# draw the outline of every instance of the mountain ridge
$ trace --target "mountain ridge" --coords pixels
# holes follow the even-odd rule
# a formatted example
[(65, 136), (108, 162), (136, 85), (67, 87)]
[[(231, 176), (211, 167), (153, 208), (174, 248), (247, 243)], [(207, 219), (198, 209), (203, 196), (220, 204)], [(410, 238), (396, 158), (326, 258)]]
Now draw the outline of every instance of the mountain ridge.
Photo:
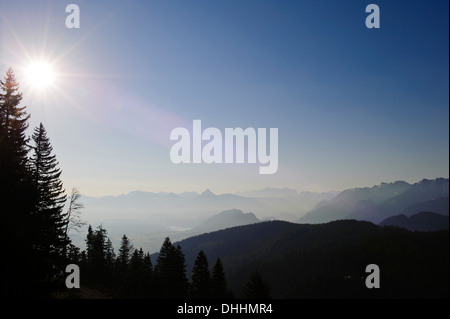
[(350, 219), (365, 220), (378, 223), (388, 217), (398, 214), (405, 209), (416, 204), (448, 196), (449, 186), (449, 178), (437, 178), (433, 180), (425, 179), (413, 184), (410, 184), (402, 181), (398, 181), (391, 183), (383, 183), (371, 187), (347, 189), (343, 191), (330, 200), (325, 202), (320, 202), (315, 208), (299, 219), (300, 223), (319, 223), (339, 219)]
[[(354, 298), (393, 297), (394, 298), (448, 296), (448, 257), (448, 231), (434, 232), (413, 232), (394, 227), (381, 227), (365, 221), (342, 220), (321, 224), (299, 224), (282, 221), (270, 221), (236, 227), (191, 237), (174, 243), (180, 246), (185, 255), (188, 275), (200, 250), (204, 251), (212, 265), (217, 258), (221, 259), (228, 278), (230, 287), (239, 299), (240, 289), (253, 271), (258, 270), (271, 287), (274, 298), (293, 298), (324, 297), (335, 298), (350, 297)], [(380, 265), (383, 276), (383, 289), (368, 290), (364, 283), (365, 267), (372, 262)], [(415, 279), (412, 283), (410, 278), (415, 273), (428, 274)], [(156, 253), (151, 257), (156, 259)]]

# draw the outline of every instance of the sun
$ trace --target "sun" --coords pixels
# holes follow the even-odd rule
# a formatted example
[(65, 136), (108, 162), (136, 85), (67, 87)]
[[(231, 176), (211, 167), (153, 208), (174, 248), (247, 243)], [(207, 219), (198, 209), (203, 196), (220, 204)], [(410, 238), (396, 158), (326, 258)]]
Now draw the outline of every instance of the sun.
[(56, 74), (54, 68), (52, 64), (44, 61), (35, 61), (30, 63), (25, 68), (25, 78), (29, 85), (36, 89), (41, 90), (51, 87), (55, 84), (56, 78)]

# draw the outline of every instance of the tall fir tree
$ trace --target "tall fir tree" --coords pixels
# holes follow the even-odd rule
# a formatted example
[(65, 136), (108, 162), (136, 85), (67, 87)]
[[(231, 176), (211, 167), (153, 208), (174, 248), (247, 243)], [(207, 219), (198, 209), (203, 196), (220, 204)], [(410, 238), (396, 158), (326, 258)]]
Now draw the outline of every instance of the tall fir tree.
[(109, 237), (106, 240), (105, 247), (104, 245), (105, 259), (105, 268), (112, 274), (116, 257), (112, 243)]
[(118, 255), (115, 262), (115, 280), (118, 285), (121, 289), (120, 293), (125, 294), (128, 288), (128, 284), (130, 279), (130, 262), (132, 255), (133, 251), (133, 247), (130, 241), (126, 235), (123, 235), (121, 241), (121, 245), (118, 251)]
[[(6, 243), (3, 253), (9, 263), (2, 263), (2, 290), (9, 295), (21, 295), (26, 291), (33, 295), (33, 285), (36, 281), (36, 274), (29, 266), (36, 262), (32, 259), (33, 253), (33, 232), (35, 224), (31, 214), (35, 203), (35, 192), (31, 180), (28, 164), (28, 140), (26, 134), (29, 116), (24, 107), (19, 106), (23, 96), (19, 91), (19, 84), (12, 69), (9, 68), (4, 78), (0, 83), (0, 202), (2, 206), (2, 221), (4, 226), (1, 234), (2, 242)], [(29, 287), (24, 291), (23, 287)]]
[(5, 173), (16, 174), (16, 177), (22, 177), (17, 180), (22, 180), (27, 162), (28, 148), (27, 144), (29, 140), (26, 135), (26, 130), (28, 127), (28, 120), (31, 116), (25, 112), (26, 107), (20, 107), (19, 105), (22, 99), (22, 94), (19, 90), (19, 82), (17, 81), (13, 70), (9, 68), (3, 81), (0, 81), (1, 90), (5, 93), (0, 93), (0, 172)]
[(129, 279), (127, 283), (128, 288), (127, 297), (140, 298), (146, 297), (145, 296), (146, 289), (151, 288), (146, 286), (147, 274), (147, 268), (144, 261), (144, 253), (142, 248), (138, 249), (140, 250), (135, 249), (130, 259), (130, 266), (129, 264), (130, 274)]
[(93, 230), (91, 225), (89, 225), (86, 241), (86, 269), (85, 274), (86, 282), (95, 285), (103, 285), (109, 282), (112, 277), (112, 258), (114, 258), (114, 254), (111, 242), (107, 236), (107, 231), (99, 225), (95, 231)]
[(98, 268), (101, 268), (96, 264), (100, 264), (101, 258), (98, 257), (99, 253), (98, 250), (98, 246), (96, 243), (96, 237), (92, 227), (89, 223), (86, 238), (86, 258), (85, 269), (82, 269), (86, 281), (93, 281)]
[(223, 266), (220, 258), (217, 258), (216, 262), (212, 270), (212, 275), (211, 279), (212, 283), (212, 298), (217, 299), (228, 299), (233, 298), (232, 293), (228, 289), (228, 287)]
[(153, 271), (153, 266), (150, 255), (148, 252), (145, 254), (144, 255), (144, 262), (145, 266), (149, 271), (151, 274)]
[(173, 261), (173, 276), (174, 274), (173, 283), (174, 287), (172, 295), (171, 293), (171, 298), (176, 298), (180, 299), (185, 298), (189, 296), (189, 282), (187, 278), (186, 269), (187, 265), (186, 264), (185, 256), (180, 246), (178, 244), (174, 249), (174, 254), (172, 259)]
[(203, 250), (200, 250), (199, 254), (198, 254), (193, 267), (192, 272), (191, 297), (194, 298), (203, 299), (207, 299), (212, 297), (211, 292), (211, 279), (207, 257)]
[(168, 298), (176, 299), (185, 298), (188, 294), (189, 283), (186, 274), (186, 269), (185, 258), (180, 246), (175, 247), (167, 236), (160, 250), (155, 268), (156, 283), (161, 294), (160, 297), (170, 299)]
[(128, 270), (129, 263), (132, 255), (133, 250), (133, 246), (127, 236), (124, 234), (122, 237), (121, 241), (121, 245), (119, 249), (119, 253), (117, 257), (117, 261), (119, 264), (120, 269), (124, 272)]
[(35, 209), (33, 213), (35, 222), (34, 244), (35, 252), (45, 262), (43, 271), (45, 275), (49, 276), (53, 275), (51, 270), (56, 268), (60, 270), (64, 268), (63, 261), (63, 256), (70, 241), (66, 233), (66, 229), (68, 220), (63, 212), (66, 199), (61, 178), (60, 180), (61, 171), (58, 166), (59, 164), (55, 156), (44, 126), (41, 122), (38, 127), (36, 127), (32, 136), (34, 143), (32, 147), (33, 153), (30, 160), (30, 167), (32, 179), (36, 193), (36, 200)]
[(156, 297), (158, 292), (155, 289), (154, 270), (150, 255), (148, 252), (144, 255), (144, 261), (143, 259), (144, 267), (143, 278), (144, 292), (142, 297), (145, 298), (154, 298)]

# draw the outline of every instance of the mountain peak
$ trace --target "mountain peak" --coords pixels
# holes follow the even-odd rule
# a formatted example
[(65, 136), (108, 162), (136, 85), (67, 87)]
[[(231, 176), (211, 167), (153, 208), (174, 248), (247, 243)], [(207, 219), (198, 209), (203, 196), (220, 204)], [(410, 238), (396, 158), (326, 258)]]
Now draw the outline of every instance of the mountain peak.
[(208, 197), (217, 196), (214, 193), (213, 194), (209, 188), (205, 190), (200, 196), (204, 197)]

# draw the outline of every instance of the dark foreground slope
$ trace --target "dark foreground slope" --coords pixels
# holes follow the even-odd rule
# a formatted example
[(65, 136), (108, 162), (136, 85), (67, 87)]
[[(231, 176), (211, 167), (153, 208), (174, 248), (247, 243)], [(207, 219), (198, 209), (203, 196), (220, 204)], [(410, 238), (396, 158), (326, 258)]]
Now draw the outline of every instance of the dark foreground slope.
[[(189, 272), (200, 249), (205, 251), (211, 266), (219, 256), (224, 264), (230, 286), (236, 297), (242, 297), (241, 290), (253, 271), (258, 270), (271, 287), (273, 298), (431, 298), (449, 297), (449, 231), (431, 232), (412, 232), (402, 229), (390, 227), (380, 227), (368, 222), (345, 220), (315, 225), (290, 223), (278, 221), (266, 222), (232, 228), (189, 238), (178, 243), (185, 254)], [(377, 264), (380, 269), (380, 289), (368, 289), (364, 283), (368, 274), (365, 270), (368, 264)]]

